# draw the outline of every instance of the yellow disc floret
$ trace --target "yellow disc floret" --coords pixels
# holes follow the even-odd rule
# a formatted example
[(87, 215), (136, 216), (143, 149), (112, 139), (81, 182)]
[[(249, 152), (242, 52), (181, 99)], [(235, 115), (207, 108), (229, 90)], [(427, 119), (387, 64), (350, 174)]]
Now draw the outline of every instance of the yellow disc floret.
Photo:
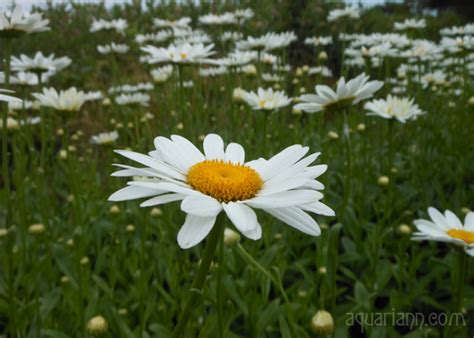
[(446, 232), (450, 237), (454, 238), (459, 239), (467, 243), (472, 244), (474, 243), (474, 232), (465, 230), (457, 229), (452, 229)]
[(187, 183), (194, 189), (212, 197), (222, 202), (231, 202), (248, 199), (254, 197), (263, 186), (263, 181), (257, 172), (253, 169), (245, 165), (235, 164), (221, 160), (205, 160), (194, 165), (190, 169), (187, 175)]

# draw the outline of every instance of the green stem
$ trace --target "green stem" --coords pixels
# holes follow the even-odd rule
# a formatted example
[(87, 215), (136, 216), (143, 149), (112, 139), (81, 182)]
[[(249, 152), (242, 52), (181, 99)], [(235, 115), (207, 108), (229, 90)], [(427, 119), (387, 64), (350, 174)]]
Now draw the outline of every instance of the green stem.
[(291, 304), (289, 299), (283, 286), (280, 280), (276, 278), (269, 272), (257, 261), (239, 244), (237, 244), (237, 249), (238, 247), (239, 252), (247, 261), (253, 265), (263, 274), (273, 282), (278, 290), (280, 291), (285, 303), (287, 311), (290, 328), (295, 337), (295, 327), (296, 327), (293, 316), (293, 312), (291, 308)]
[[(4, 103), (2, 119), (2, 172), (6, 194), (5, 205), (6, 214), (5, 221), (5, 226), (8, 227), (10, 223), (11, 192), (10, 181), (10, 176), (8, 164), (9, 163), (8, 148), (8, 130), (7, 126), (8, 116), (8, 103)], [(12, 49), (12, 40), (8, 38), (3, 41), (5, 42), (4, 46), (5, 60), (4, 67), (5, 79), (4, 83), (5, 89), (9, 89), (10, 83), (10, 68)]]
[(210, 234), (205, 247), (203, 255), (195, 278), (190, 289), (190, 294), (189, 298), (174, 330), (170, 338), (183, 338), (183, 332), (192, 313), (194, 311), (203, 292), (205, 280), (206, 280), (213, 257), (219, 242), (223, 236), (223, 222), (220, 222), (215, 225)]

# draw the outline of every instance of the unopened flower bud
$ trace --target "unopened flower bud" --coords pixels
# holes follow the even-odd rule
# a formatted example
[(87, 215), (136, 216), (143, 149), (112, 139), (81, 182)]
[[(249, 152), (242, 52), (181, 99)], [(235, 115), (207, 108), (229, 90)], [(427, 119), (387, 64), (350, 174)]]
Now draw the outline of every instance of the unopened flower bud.
[(94, 317), (89, 320), (86, 327), (87, 331), (89, 334), (98, 336), (106, 332), (108, 328), (108, 326), (107, 322), (104, 317), (103, 317), (99, 315)]
[(319, 310), (313, 317), (311, 321), (311, 328), (316, 334), (320, 334), (324, 335), (331, 334), (334, 330), (334, 321), (332, 315), (328, 312), (324, 310)]
[(230, 246), (232, 246), (236, 244), (240, 241), (241, 236), (236, 232), (230, 229), (226, 228), (224, 231), (224, 241), (225, 245)]

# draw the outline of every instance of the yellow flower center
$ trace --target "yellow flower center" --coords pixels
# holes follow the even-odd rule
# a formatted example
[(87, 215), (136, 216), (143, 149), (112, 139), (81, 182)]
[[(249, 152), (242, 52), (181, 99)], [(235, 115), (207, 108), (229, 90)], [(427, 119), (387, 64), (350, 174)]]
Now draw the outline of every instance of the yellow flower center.
[(450, 237), (454, 238), (459, 239), (469, 244), (473, 244), (474, 242), (474, 232), (465, 230), (456, 229), (452, 229), (446, 232)]
[(188, 54), (186, 52), (182, 52), (180, 53), (181, 59), (186, 59)]
[(192, 188), (216, 199), (221, 202), (227, 202), (245, 200), (254, 197), (263, 185), (263, 181), (257, 172), (253, 169), (245, 165), (235, 164), (221, 160), (205, 160), (194, 165), (190, 169), (187, 175), (187, 182)]
[(260, 99), (258, 104), (260, 108), (264, 108), (266, 103), (266, 100), (262, 100), (264, 99), (261, 100)]

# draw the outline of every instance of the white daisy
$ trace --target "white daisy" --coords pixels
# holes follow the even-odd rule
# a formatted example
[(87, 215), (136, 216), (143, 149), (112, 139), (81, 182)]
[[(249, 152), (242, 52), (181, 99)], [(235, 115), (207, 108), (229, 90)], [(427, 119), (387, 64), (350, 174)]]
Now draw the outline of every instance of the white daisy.
[(412, 239), (415, 240), (427, 240), (450, 243), (463, 247), (468, 254), (474, 257), (474, 212), (470, 212), (466, 215), (464, 225), (463, 225), (458, 217), (452, 212), (448, 210), (445, 211), (444, 215), (436, 209), (431, 207), (427, 210), (431, 220), (420, 219), (413, 222), (419, 231), (414, 233)]
[(197, 44), (192, 44), (187, 43), (179, 45), (171, 45), (166, 48), (159, 48), (150, 45), (140, 48), (144, 51), (150, 54), (149, 63), (165, 63), (163, 62), (172, 63), (184, 64), (201, 63), (206, 62), (210, 56), (214, 53), (213, 49), (214, 45), (212, 44), (206, 46), (201, 43)]
[(387, 99), (381, 99), (370, 101), (365, 104), (365, 109), (369, 111), (366, 115), (373, 115), (381, 117), (387, 119), (395, 119), (403, 123), (410, 119), (415, 119), (419, 116), (425, 114), (418, 106), (417, 104), (414, 104), (414, 99), (404, 98), (399, 98), (394, 96), (388, 95)]
[(105, 45), (98, 45), (97, 48), (98, 52), (105, 55), (110, 53), (123, 54), (127, 53), (129, 51), (129, 47), (125, 44), (116, 44), (112, 42), (112, 43)]
[(17, 6), (11, 11), (0, 11), (0, 36), (9, 38), (13, 38), (18, 37), (24, 34), (30, 34), (30, 33), (46, 31), (50, 29), (48, 26), (49, 20), (43, 18), (41, 13), (35, 13), (23, 12), (19, 6)]
[(322, 111), (337, 106), (342, 106), (352, 104), (356, 104), (361, 101), (373, 96), (373, 94), (383, 86), (383, 81), (368, 81), (370, 78), (363, 73), (357, 77), (346, 82), (343, 76), (338, 82), (336, 91), (325, 85), (317, 85), (315, 88), (316, 94), (306, 94), (299, 97), (300, 103), (295, 106), (296, 109), (311, 113)]
[(187, 214), (186, 219), (177, 236), (178, 243), (183, 250), (196, 245), (207, 236), (213, 227), (218, 214), (223, 211), (242, 234), (251, 239), (256, 240), (261, 238), (262, 230), (254, 209), (261, 209), (287, 224), (309, 235), (316, 236), (320, 235), (320, 228), (316, 222), (307, 212), (333, 216), (335, 212), (321, 202), (323, 194), (318, 191), (325, 187), (315, 179), (326, 171), (327, 165), (310, 166), (318, 158), (319, 152), (305, 157), (310, 148), (299, 145), (290, 146), (268, 160), (262, 159), (246, 162), (244, 148), (239, 144), (231, 143), (224, 149), (224, 143), (221, 137), (215, 134), (208, 134), (203, 141), (204, 154), (188, 140), (175, 134), (170, 139), (158, 136), (155, 140), (155, 150), (146, 155), (130, 151), (116, 151), (121, 155), (145, 165), (145, 168), (137, 168), (125, 165), (117, 165), (123, 169), (113, 174), (113, 176), (145, 176), (146, 180), (128, 182), (128, 186), (116, 192), (109, 197), (109, 201), (121, 201), (149, 197), (141, 207), (154, 206), (174, 201), (181, 201), (181, 210)]
[(66, 90), (57, 91), (53, 88), (44, 88), (42, 93), (33, 93), (32, 95), (39, 101), (42, 106), (46, 106), (55, 109), (59, 111), (79, 111), (83, 104), (86, 102), (87, 98), (86, 94), (82, 91), (78, 91), (75, 87), (73, 87)]
[(105, 132), (92, 136), (90, 142), (97, 145), (106, 145), (114, 143), (117, 139), (118, 139), (119, 135), (117, 131), (113, 131), (111, 132)]
[(249, 92), (243, 91), (241, 94), (242, 100), (248, 104), (252, 109), (257, 110), (273, 110), (288, 106), (291, 102), (291, 99), (287, 97), (283, 91), (275, 91), (271, 88), (266, 89), (258, 88), (257, 93), (253, 92)]
[[(20, 99), (9, 95), (7, 94), (13, 93), (14, 93), (13, 91), (5, 89), (0, 89), (0, 101), (3, 102), (15, 102), (20, 103), (23, 101)], [(6, 93), (6, 94), (2, 94), (2, 93)]]
[(356, 19), (360, 17), (360, 13), (358, 9), (354, 7), (346, 7), (343, 9), (339, 9), (331, 10), (327, 18), (329, 22), (337, 20), (344, 17), (352, 18)]
[(187, 17), (184, 17), (177, 20), (168, 20), (157, 18), (154, 19), (154, 23), (155, 27), (160, 28), (187, 28), (191, 22), (191, 18)]
[(99, 20), (94, 19), (91, 26), (90, 31), (91, 32), (95, 32), (103, 30), (112, 30), (122, 35), (124, 35), (128, 25), (127, 21), (124, 19), (116, 19), (109, 21), (103, 19), (99, 19)]
[(395, 22), (394, 26), (395, 30), (419, 29), (424, 28), (426, 27), (426, 23), (425, 19), (415, 20), (417, 19), (406, 19), (405, 21), (401, 22)]
[(37, 52), (33, 58), (27, 57), (29, 56), (23, 54), (19, 57), (12, 57), (11, 64), (12, 70), (17, 71), (21, 71), (26, 72), (28, 71), (38, 73), (51, 72), (55, 73), (69, 66), (72, 61), (69, 57), (65, 57), (55, 58), (55, 55), (53, 54), (46, 56), (41, 52)]
[(136, 93), (131, 94), (127, 94), (123, 93), (124, 94), (121, 94), (115, 98), (116, 103), (120, 105), (138, 105), (146, 107), (149, 105), (150, 97), (148, 94)]

